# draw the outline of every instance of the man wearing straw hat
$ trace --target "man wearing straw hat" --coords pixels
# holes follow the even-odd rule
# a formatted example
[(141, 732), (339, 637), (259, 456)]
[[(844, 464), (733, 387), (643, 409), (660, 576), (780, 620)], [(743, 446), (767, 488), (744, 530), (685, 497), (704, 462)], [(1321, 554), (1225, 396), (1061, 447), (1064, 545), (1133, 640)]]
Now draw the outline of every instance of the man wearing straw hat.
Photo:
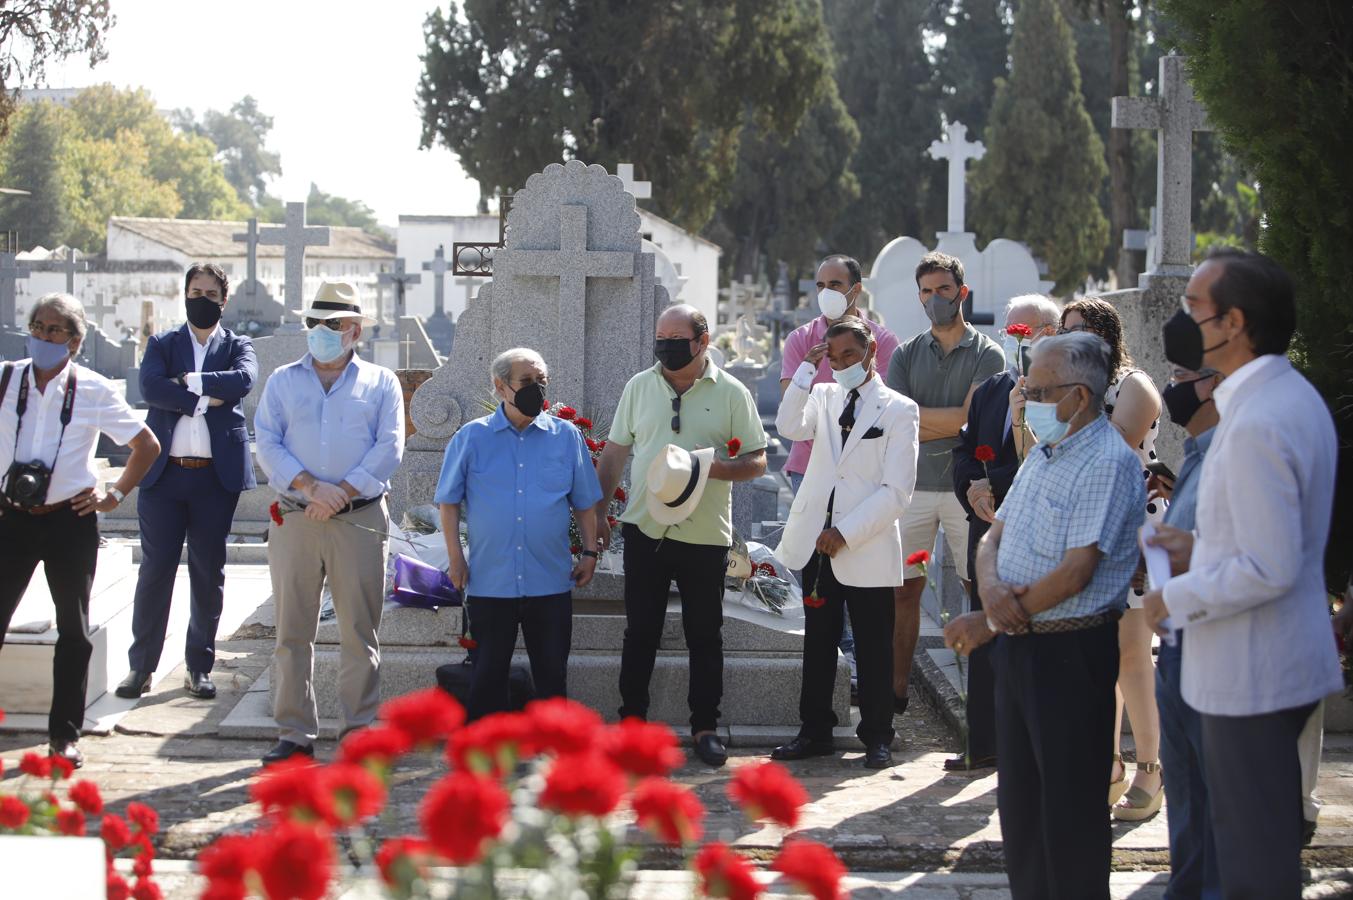
[[(650, 703), (649, 688), (673, 579), (680, 594), (684, 635), (689, 651), (689, 708), (696, 755), (709, 766), (722, 766), (727, 754), (716, 732), (723, 686), (722, 601), (728, 551), (732, 543), (731, 482), (754, 479), (764, 473), (766, 439), (754, 401), (746, 387), (713, 364), (707, 353), (710, 337), (706, 318), (692, 306), (678, 305), (667, 308), (657, 320), (654, 354), (659, 363), (633, 376), (623, 391), (598, 467), (603, 499), (614, 495), (627, 459), (633, 451), (631, 499), (623, 515), (626, 626), (620, 676), (621, 716), (647, 717)], [(597, 508), (602, 544), (610, 533), (604, 522), (605, 500)]]
[(279, 743), (262, 758), (265, 765), (298, 754), (312, 755), (319, 727), (313, 680), (313, 660), (323, 583), (331, 587), (340, 631), (341, 657), (338, 683), (345, 732), (371, 723), (378, 705), (380, 652), (377, 634), (383, 603), (387, 517), (384, 496), (404, 451), (402, 391), (393, 371), (362, 360), (354, 350), (365, 327), (375, 322), (363, 313), (356, 287), (345, 281), (324, 281), (303, 315), (309, 352), (297, 361), (277, 369), (266, 383), (255, 418), (258, 457), (286, 513), (276, 514), (269, 532), (269, 560), (276, 611), (275, 718), (279, 728)]

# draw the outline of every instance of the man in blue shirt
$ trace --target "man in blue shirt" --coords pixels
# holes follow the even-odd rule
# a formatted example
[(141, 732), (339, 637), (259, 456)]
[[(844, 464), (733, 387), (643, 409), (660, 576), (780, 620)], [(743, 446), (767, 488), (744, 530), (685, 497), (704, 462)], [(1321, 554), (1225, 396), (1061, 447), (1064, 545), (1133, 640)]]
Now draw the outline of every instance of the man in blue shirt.
[(991, 656), (996, 675), (998, 801), (1006, 866), (1013, 898), (1108, 898), (1111, 842), (1104, 769), (1110, 757), (1118, 664), (1118, 623), (1139, 557), (1137, 533), (1144, 520), (1146, 500), (1139, 460), (1103, 414), (1102, 399), (1109, 377), (1109, 346), (1088, 331), (1043, 338), (1034, 347), (1024, 389), (1026, 422), (1038, 438), (979, 547), (976, 561), (983, 611), (960, 616), (945, 628), (946, 645), (965, 655), (999, 634)]
[[(470, 719), (508, 709), (510, 662), (520, 626), (529, 657), (537, 698), (566, 697), (572, 618), (572, 585), (585, 586), (592, 579), (597, 561), (597, 516), (585, 514), (603, 498), (598, 477), (582, 432), (571, 423), (543, 413), (548, 377), (547, 364), (536, 351), (517, 347), (500, 354), (490, 366), (494, 392), (500, 403), (494, 413), (461, 426), (447, 446), (435, 495), (448, 548), (450, 580), (463, 592), (473, 638), (478, 642), (467, 708)], [(570, 510), (577, 514), (583, 549), (576, 565), (572, 560), (569, 534)], [(462, 501), (465, 509), (470, 558), (468, 564), (459, 540)]]
[(330, 586), (340, 630), (341, 655), (338, 687), (345, 732), (370, 724), (378, 707), (380, 649), (377, 634), (383, 607), (387, 514), (384, 496), (403, 453), (403, 404), (401, 388), (392, 370), (361, 360), (354, 351), (364, 327), (375, 321), (363, 315), (355, 286), (345, 282), (323, 282), (311, 306), (303, 311), (309, 352), (298, 361), (276, 369), (266, 383), (255, 417), (257, 455), (271, 486), (286, 505), (270, 526), (268, 554), (276, 613), (275, 688), (274, 716), (279, 728), (279, 743), (263, 757), (265, 765), (298, 754), (312, 755), (319, 721), (313, 686), (313, 660), (323, 583)]

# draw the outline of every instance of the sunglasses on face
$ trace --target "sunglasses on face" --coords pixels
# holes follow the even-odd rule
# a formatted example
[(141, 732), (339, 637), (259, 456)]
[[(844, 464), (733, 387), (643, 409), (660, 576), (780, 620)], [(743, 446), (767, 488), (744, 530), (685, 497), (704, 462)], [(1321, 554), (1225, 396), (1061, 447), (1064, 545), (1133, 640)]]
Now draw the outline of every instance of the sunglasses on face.
[(307, 329), (313, 329), (322, 326), (334, 331), (344, 331), (347, 324), (347, 320), (340, 318), (319, 319), (311, 318), (306, 318), (304, 323)]

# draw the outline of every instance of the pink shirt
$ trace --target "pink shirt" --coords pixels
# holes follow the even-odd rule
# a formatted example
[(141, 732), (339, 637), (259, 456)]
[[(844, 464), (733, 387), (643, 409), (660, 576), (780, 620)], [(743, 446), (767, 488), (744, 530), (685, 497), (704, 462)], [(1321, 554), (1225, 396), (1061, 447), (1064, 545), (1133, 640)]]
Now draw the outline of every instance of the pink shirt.
[[(824, 316), (820, 316), (796, 329), (787, 337), (783, 346), (781, 380), (791, 379), (811, 349), (825, 340), (825, 335), (829, 326)], [(866, 323), (873, 333), (876, 343), (875, 367), (880, 378), (886, 378), (889, 363), (899, 342), (895, 335), (886, 328), (866, 318)], [(812, 441), (794, 442), (784, 469), (788, 472), (805, 473), (812, 446)], [(832, 370), (824, 354), (813, 381), (814, 385), (833, 381)]]

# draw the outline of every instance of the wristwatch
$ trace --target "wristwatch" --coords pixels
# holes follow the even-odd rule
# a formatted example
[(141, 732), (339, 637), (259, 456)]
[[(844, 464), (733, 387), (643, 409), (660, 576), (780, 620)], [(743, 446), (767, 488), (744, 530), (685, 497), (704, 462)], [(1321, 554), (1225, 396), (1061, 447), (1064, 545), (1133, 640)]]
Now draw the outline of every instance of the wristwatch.
[(107, 493), (115, 497), (120, 505), (125, 500), (125, 494), (115, 486), (108, 488)]
[(585, 557), (590, 557), (595, 559), (599, 559), (599, 552), (592, 550), (581, 550), (581, 555)]

